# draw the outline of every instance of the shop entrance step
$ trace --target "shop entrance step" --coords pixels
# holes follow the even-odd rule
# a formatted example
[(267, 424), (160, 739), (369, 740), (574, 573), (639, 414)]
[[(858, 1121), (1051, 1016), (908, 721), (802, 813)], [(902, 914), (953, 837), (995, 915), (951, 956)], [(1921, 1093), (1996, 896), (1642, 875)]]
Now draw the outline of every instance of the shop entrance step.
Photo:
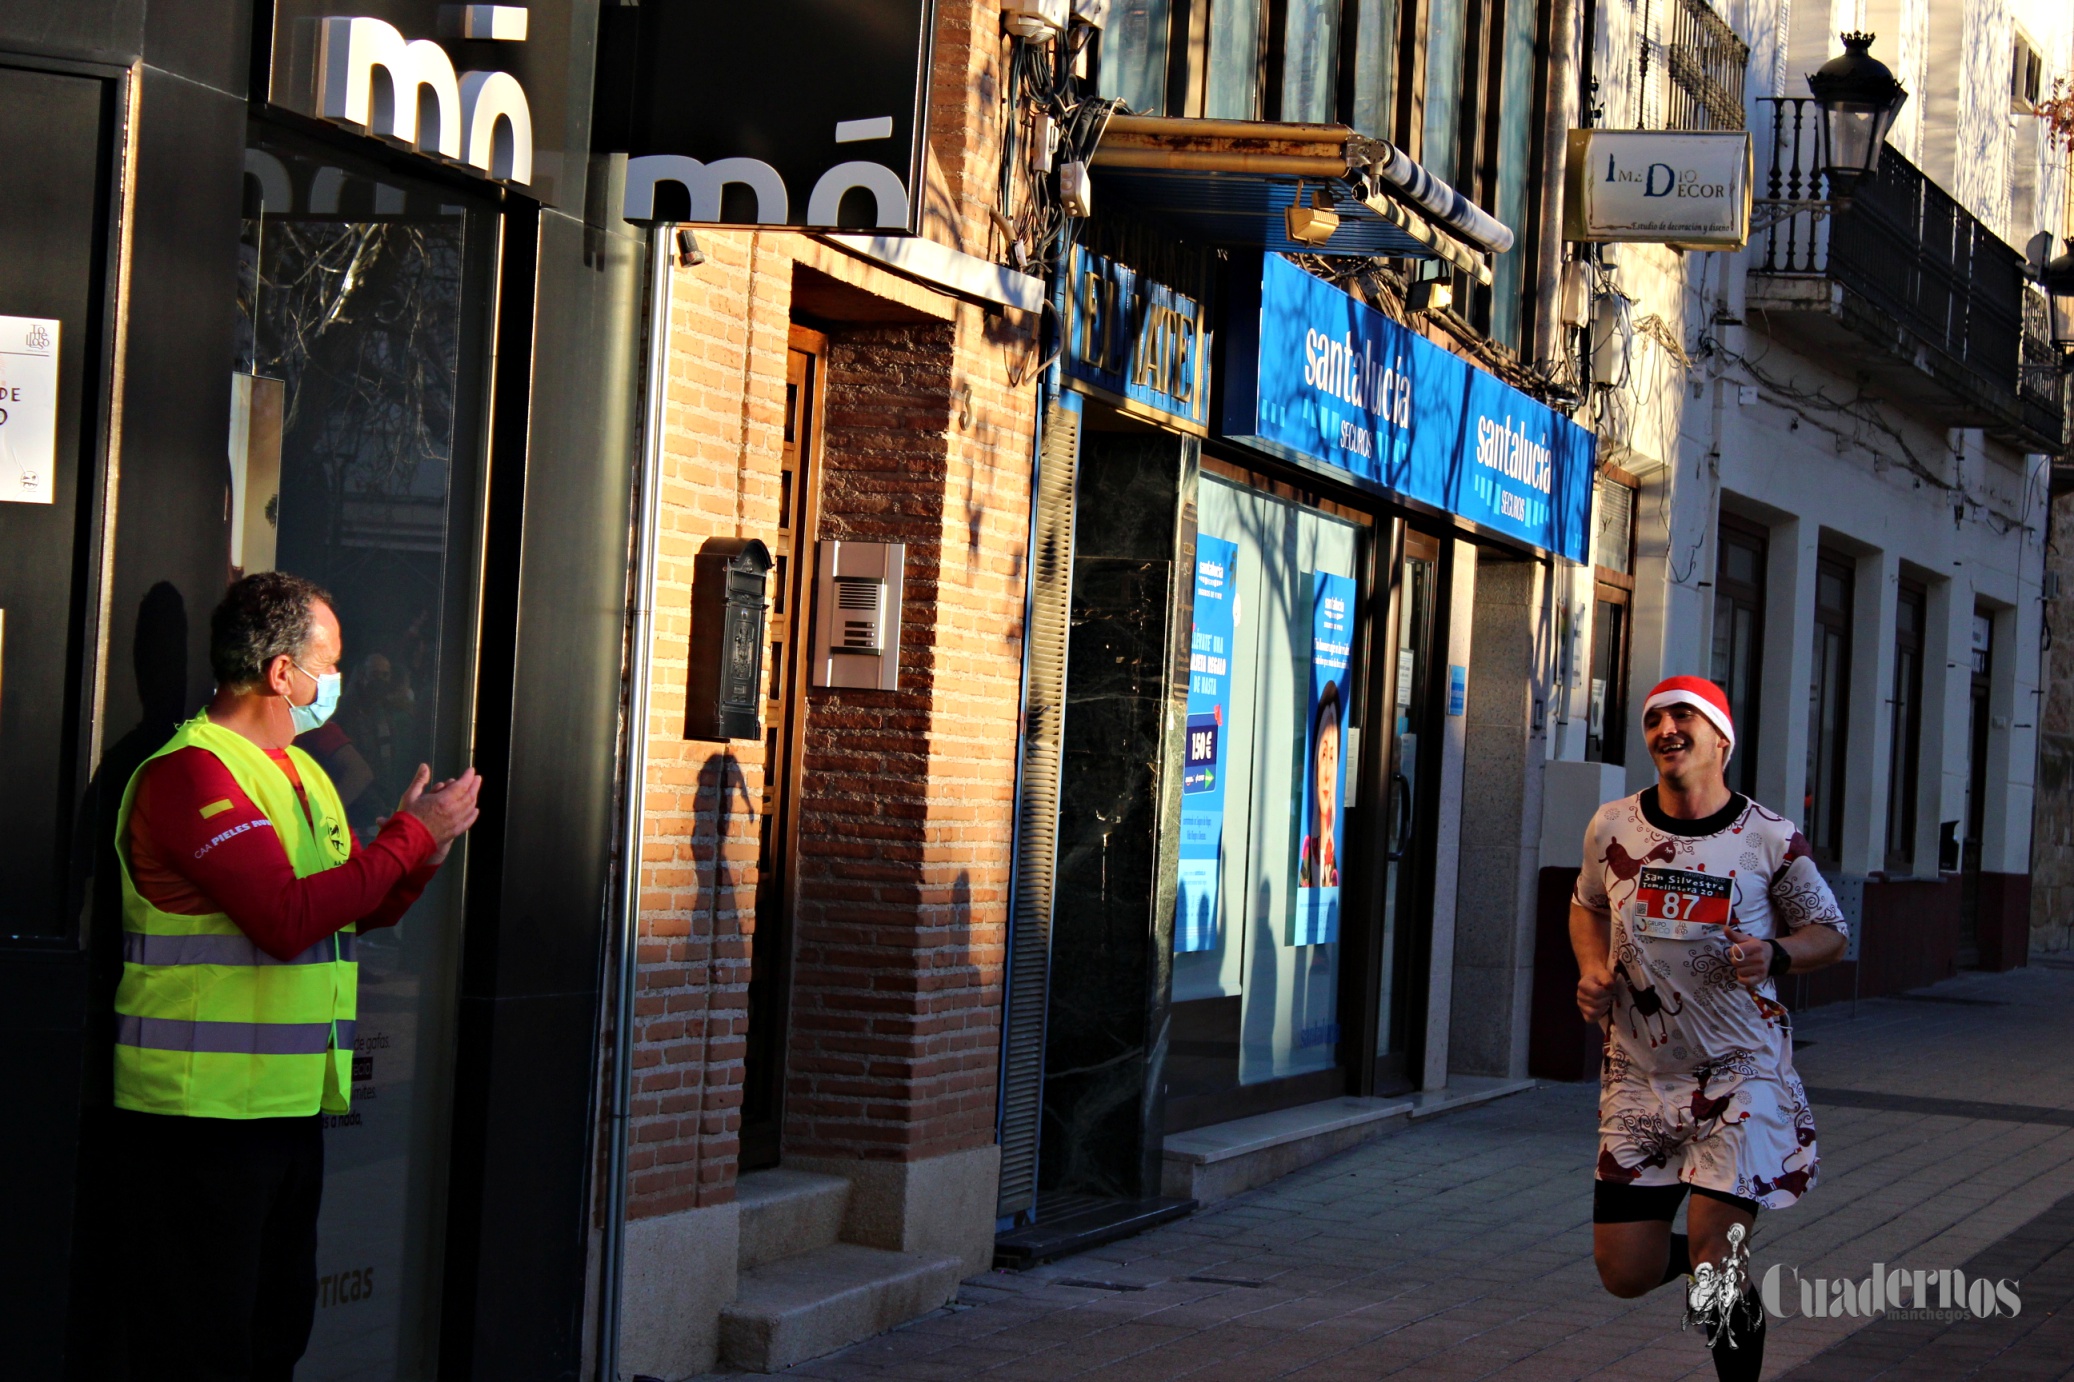
[(730, 1366), (765, 1373), (783, 1369), (892, 1329), (949, 1302), (957, 1292), (963, 1265), (958, 1257), (900, 1252), (841, 1242), (767, 1263), (741, 1275), (736, 1301), (720, 1313), (720, 1350)]
[(738, 1180), (736, 1197), (740, 1216), (739, 1271), (744, 1273), (779, 1260), (831, 1246), (839, 1240), (850, 1194), (849, 1181), (839, 1177), (776, 1168), (747, 1173)]
[(1039, 1196), (1035, 1221), (996, 1235), (994, 1266), (1020, 1270), (1125, 1238), (1190, 1214), (1198, 1206), (1195, 1200), (1183, 1197), (1131, 1199), (1056, 1192)]

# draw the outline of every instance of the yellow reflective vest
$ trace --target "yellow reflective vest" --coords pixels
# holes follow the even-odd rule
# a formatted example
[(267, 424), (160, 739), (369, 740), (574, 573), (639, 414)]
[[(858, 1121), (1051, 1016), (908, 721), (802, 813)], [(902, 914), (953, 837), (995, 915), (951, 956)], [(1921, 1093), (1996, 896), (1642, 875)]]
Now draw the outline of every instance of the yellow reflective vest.
[[(116, 826), (124, 915), (124, 968), (116, 999), (114, 1099), (117, 1107), (151, 1113), (240, 1119), (344, 1112), (349, 1108), (357, 987), (352, 925), (285, 962), (267, 955), (226, 914), (180, 915), (161, 911), (138, 893), (129, 866), (129, 827), (141, 766), (125, 791)], [(351, 840), (345, 809), (331, 780), (310, 756), (290, 746), (309, 806), (307, 816), (286, 773), (244, 735), (213, 725), (203, 712), (183, 725), (153, 759), (193, 746), (214, 754), (266, 817), (299, 879), (341, 865), (350, 858)]]

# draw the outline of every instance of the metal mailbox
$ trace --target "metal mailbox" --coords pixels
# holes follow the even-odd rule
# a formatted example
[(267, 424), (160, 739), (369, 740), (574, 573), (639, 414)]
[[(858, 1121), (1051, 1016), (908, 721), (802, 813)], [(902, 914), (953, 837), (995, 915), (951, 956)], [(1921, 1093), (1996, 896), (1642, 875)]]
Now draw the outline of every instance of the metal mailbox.
[(761, 739), (761, 675), (769, 602), (767, 586), (773, 560), (765, 544), (758, 539), (709, 538), (695, 558), (687, 694), (687, 738), (707, 740)]

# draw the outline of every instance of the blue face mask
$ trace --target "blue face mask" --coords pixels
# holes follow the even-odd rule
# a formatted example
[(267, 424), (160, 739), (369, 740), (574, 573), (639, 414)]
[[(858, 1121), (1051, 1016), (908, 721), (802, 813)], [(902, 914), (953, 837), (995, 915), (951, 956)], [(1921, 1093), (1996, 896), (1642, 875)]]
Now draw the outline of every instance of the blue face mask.
[(308, 705), (289, 704), (293, 725), (298, 734), (308, 733), (325, 724), (336, 709), (341, 694), (342, 676), (337, 672), (321, 675), (312, 674), (295, 663), (296, 668), (316, 684), (316, 698)]

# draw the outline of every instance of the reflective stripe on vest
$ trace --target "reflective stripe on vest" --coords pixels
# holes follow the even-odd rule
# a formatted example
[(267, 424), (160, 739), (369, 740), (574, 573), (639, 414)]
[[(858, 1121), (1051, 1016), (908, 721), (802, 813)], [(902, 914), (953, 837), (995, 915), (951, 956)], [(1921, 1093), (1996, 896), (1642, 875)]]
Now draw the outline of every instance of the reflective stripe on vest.
[(200, 965), (256, 966), (325, 964), (337, 959), (356, 960), (356, 936), (344, 931), (318, 941), (290, 959), (282, 960), (268, 954), (244, 934), (230, 935), (213, 934), (167, 935), (126, 932), (123, 941), (123, 958), (126, 963), (157, 966)]
[[(116, 997), (115, 1102), (118, 1107), (153, 1113), (228, 1118), (295, 1116), (348, 1110), (357, 1002), (356, 942), (349, 928), (282, 962), (259, 949), (225, 914), (185, 915), (164, 912), (138, 893), (129, 869), (129, 829), (138, 777), (132, 776), (116, 824), (124, 919), (124, 971)], [(302, 783), (308, 814), (287, 775), (257, 744), (209, 722), (205, 713), (182, 725), (153, 759), (189, 747), (213, 753), (265, 818), (299, 879), (341, 865), (350, 857), (351, 840), (343, 803), (323, 769), (298, 748), (287, 749)]]
[(329, 1047), (335, 1030), (341, 1048), (351, 1049), (356, 1022), (348, 1019), (331, 1023), (243, 1023), (216, 1021), (192, 1021), (119, 1015), (116, 1040), (119, 1046), (162, 1051), (267, 1055), (322, 1055)]

